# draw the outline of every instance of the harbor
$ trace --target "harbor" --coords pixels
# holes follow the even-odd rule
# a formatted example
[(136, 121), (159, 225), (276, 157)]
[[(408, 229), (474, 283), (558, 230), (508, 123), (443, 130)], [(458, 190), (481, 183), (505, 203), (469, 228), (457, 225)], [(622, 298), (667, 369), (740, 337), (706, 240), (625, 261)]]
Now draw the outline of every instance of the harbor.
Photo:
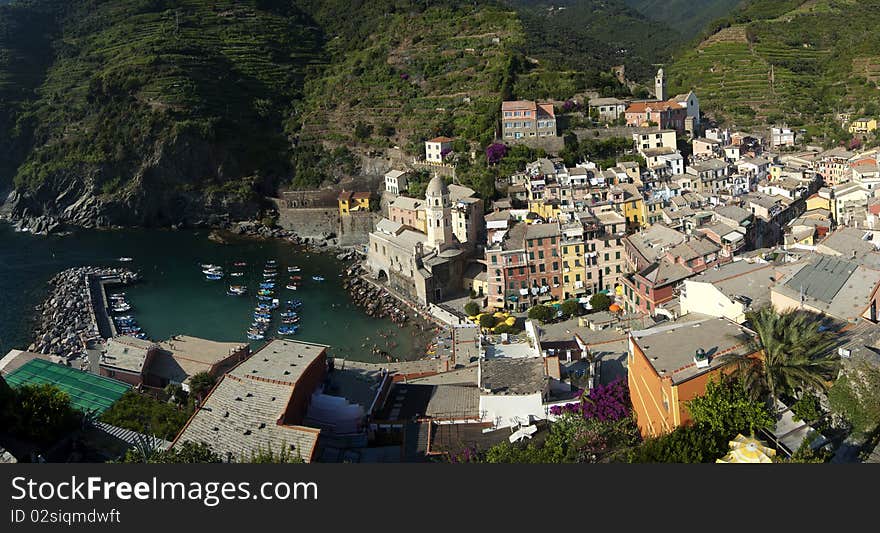
[[(370, 362), (422, 359), (434, 330), (412, 317), (397, 323), (387, 316), (370, 316), (351, 297), (343, 286), (344, 274), (356, 254), (318, 253), (279, 239), (227, 238), (225, 244), (209, 241), (207, 231), (130, 230), (110, 231), (79, 230), (67, 237), (41, 237), (13, 232), (7, 225), (0, 228), (0, 283), (11, 298), (15, 313), (0, 311), (0, 342), (5, 350), (33, 345), (39, 352), (34, 333), (41, 330), (40, 342), (48, 334), (46, 350), (55, 338), (67, 347), (57, 356), (66, 358), (92, 336), (101, 338), (125, 331), (156, 341), (181, 334), (224, 342), (250, 341), (255, 348), (283, 330), (288, 338), (331, 345), (331, 356)], [(73, 306), (83, 312), (80, 327), (87, 323), (89, 327), (70, 338), (65, 328), (54, 333), (41, 327), (42, 312), (27, 311), (51, 301), (54, 294), (50, 281), (61, 271), (81, 268), (126, 271), (137, 274), (137, 282), (120, 287), (108, 279), (103, 293), (93, 284)], [(260, 303), (271, 306), (273, 298), (279, 300), (263, 340), (246, 337), (256, 321), (254, 316)], [(217, 280), (208, 280), (202, 265), (222, 266), (224, 276)], [(268, 260), (277, 262), (275, 282), (264, 276)], [(245, 295), (228, 294), (233, 286), (247, 287)], [(302, 301), (302, 310), (289, 309), (289, 301)], [(274, 289), (274, 296), (258, 294), (265, 289)], [(118, 299), (120, 304), (118, 314), (111, 311)], [(101, 308), (111, 310), (104, 321)], [(99, 309), (93, 320), (88, 309)], [(274, 283), (274, 287), (260, 287), (260, 283)], [(89, 292), (97, 305), (90, 305)], [(280, 316), (292, 312), (297, 316)]]

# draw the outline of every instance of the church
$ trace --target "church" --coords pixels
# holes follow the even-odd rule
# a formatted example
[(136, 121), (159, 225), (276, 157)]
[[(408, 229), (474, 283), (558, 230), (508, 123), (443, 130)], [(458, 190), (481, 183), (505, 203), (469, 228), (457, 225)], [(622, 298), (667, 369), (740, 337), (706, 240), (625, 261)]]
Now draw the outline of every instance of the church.
[(425, 220), (424, 232), (398, 221), (383, 218), (370, 235), (366, 266), (374, 277), (423, 304), (439, 302), (461, 293), (463, 276), (482, 231), (483, 213), (483, 204), (472, 189), (457, 185), (447, 185), (442, 176), (436, 175), (428, 183), (424, 204), (417, 208), (424, 211), (414, 218)]

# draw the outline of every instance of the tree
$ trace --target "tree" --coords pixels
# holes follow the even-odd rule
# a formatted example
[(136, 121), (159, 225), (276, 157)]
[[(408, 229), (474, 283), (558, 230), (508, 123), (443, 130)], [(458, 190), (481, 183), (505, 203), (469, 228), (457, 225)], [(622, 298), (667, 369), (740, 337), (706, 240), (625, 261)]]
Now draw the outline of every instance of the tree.
[(101, 421), (127, 429), (150, 435), (155, 435), (163, 439), (171, 440), (177, 435), (186, 423), (192, 412), (192, 406), (191, 402), (185, 406), (177, 406), (154, 399), (148, 395), (129, 390), (107, 410), (100, 417)]
[(590, 299), (590, 303), (591, 307), (594, 311), (604, 311), (608, 309), (613, 302), (613, 301), (609, 296), (602, 292), (594, 294)]
[(679, 427), (667, 434), (646, 439), (640, 446), (631, 449), (627, 454), (626, 461), (632, 463), (700, 463), (713, 462), (727, 453), (729, 437), (725, 437), (713, 431), (708, 427), (702, 424), (692, 424)]
[(540, 304), (530, 308), (527, 314), (528, 318), (533, 320), (537, 320), (543, 323), (549, 322), (553, 318), (555, 314), (554, 310), (550, 307), (545, 305)]
[(686, 407), (691, 414), (695, 423), (707, 425), (714, 432), (732, 437), (739, 433), (748, 433), (753, 435), (759, 430), (773, 427), (775, 422), (765, 404), (750, 398), (742, 380), (734, 380), (722, 378), (721, 381), (710, 381), (706, 387), (706, 393), (685, 403)]
[(793, 310), (780, 313), (771, 307), (766, 307), (747, 313), (747, 318), (756, 334), (755, 349), (763, 354), (758, 364), (760, 375), (768, 389), (771, 408), (775, 413), (779, 394), (787, 394), (794, 397), (807, 390), (825, 390), (838, 369), (839, 359), (833, 349), (836, 343), (836, 336), (822, 328), (822, 319), (817, 314), (801, 310)]
[(165, 450), (148, 452), (146, 457), (141, 447), (135, 447), (128, 450), (121, 462), (126, 463), (185, 464), (194, 463), (223, 463), (223, 458), (212, 450), (208, 444), (201, 442), (186, 441), (178, 446)]
[(494, 328), (497, 322), (495, 317), (491, 314), (483, 314), (479, 319), (479, 324), (481, 328), (488, 329)]
[(465, 304), (464, 309), (465, 313), (469, 316), (476, 316), (480, 311), (480, 307), (477, 303), (473, 302), (469, 302)]
[(564, 317), (569, 317), (574, 316), (579, 314), (581, 307), (577, 300), (571, 299), (563, 301), (560, 307)]
[(855, 434), (866, 434), (872, 432), (880, 423), (880, 369), (864, 362), (848, 370), (838, 379), (828, 392), (829, 405), (833, 413), (847, 421), (851, 426)]
[(82, 414), (72, 407), (70, 396), (55, 385), (47, 384), (39, 385), (24, 385), (14, 390), (15, 414), (14, 434), (22, 438), (34, 441), (43, 444), (51, 444), (59, 438), (78, 427)]
[(355, 136), (358, 140), (365, 140), (369, 138), (372, 134), (373, 130), (373, 126), (365, 123), (362, 121), (358, 121), (355, 126), (354, 132)]
[(504, 158), (507, 153), (507, 146), (501, 143), (493, 143), (486, 148), (486, 159), (489, 164), (495, 164), (499, 162)]
[(200, 401), (203, 400), (214, 386), (216, 382), (216, 378), (207, 372), (200, 372), (190, 377), (189, 387), (191, 395)]

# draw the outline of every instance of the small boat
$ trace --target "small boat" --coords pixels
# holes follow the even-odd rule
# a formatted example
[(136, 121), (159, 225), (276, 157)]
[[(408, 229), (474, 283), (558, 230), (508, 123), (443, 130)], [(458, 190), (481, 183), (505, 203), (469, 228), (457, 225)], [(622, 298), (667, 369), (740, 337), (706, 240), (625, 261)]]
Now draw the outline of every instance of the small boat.
[(242, 261), (238, 261), (233, 263), (234, 266), (239, 267), (246, 266), (247, 264), (247, 263)]
[(133, 320), (133, 317), (130, 315), (121, 315), (123, 316), (118, 316), (114, 317), (114, 320), (119, 321), (124, 321)]
[(274, 282), (262, 282), (259, 284), (260, 288), (267, 289), (276, 287)]
[(200, 266), (204, 269), (217, 268), (221, 268), (217, 265), (211, 264), (201, 264)]
[(284, 324), (295, 324), (299, 322), (300, 321), (300, 317), (295, 317), (291, 318), (284, 318), (280, 321)]
[(301, 268), (297, 266), (291, 266), (287, 268), (287, 271), (290, 273), (300, 272), (301, 270)]
[(232, 277), (241, 277), (245, 274), (241, 272), (233, 272), (229, 274)]
[(264, 335), (260, 334), (251, 333), (247, 333), (247, 338), (251, 340), (260, 340), (264, 339)]
[(292, 335), (296, 333), (298, 329), (296, 326), (284, 327), (286, 326), (281, 326), (277, 331), (279, 335)]
[(144, 332), (140, 332), (132, 336), (139, 339), (145, 339), (147, 338), (145, 333)]
[(299, 288), (295, 285), (289, 285), (291, 284), (287, 285), (286, 284), (286, 288), (290, 290), (296, 290)]
[(298, 307), (302, 306), (302, 301), (298, 299), (290, 299), (292, 300), (287, 300), (286, 303), (290, 306), (294, 307)]
[(283, 318), (294, 318), (298, 316), (297, 313), (290, 311), (286, 311), (279, 314)]
[(245, 295), (247, 292), (247, 288), (243, 286), (237, 285), (231, 285), (228, 289), (227, 294), (237, 296)]
[(318, 281), (320, 282), (325, 280), (326, 279), (322, 276), (321, 276), (315, 275), (317, 276), (312, 276), (312, 278), (314, 281)]
[(130, 305), (124, 304), (126, 305), (115, 306), (111, 308), (112, 311), (117, 313), (129, 311), (131, 309)]
[(222, 279), (223, 276), (219, 274), (207, 274), (205, 277), (206, 280), (211, 280), (213, 281)]
[(123, 262), (129, 262), (133, 261), (133, 258), (129, 257), (122, 257), (118, 258), (118, 261)]
[(271, 301), (273, 297), (264, 295), (258, 295), (257, 298), (257, 300), (262, 301)]

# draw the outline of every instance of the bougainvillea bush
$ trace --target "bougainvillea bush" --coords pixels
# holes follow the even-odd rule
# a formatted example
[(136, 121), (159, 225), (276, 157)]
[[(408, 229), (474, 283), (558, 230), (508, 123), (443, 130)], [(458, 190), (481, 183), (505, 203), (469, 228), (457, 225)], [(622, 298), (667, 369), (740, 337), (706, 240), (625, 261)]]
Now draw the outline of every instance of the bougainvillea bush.
[(507, 153), (507, 146), (503, 144), (499, 143), (493, 143), (486, 148), (486, 156), (487, 160), (490, 164), (494, 164), (500, 162), (504, 157)]
[(580, 402), (551, 407), (550, 413), (555, 416), (560, 416), (567, 413), (580, 414), (586, 419), (595, 419), (599, 421), (614, 421), (630, 416), (630, 402), (627, 382), (620, 378), (608, 384), (595, 386), (587, 395), (583, 396)]

